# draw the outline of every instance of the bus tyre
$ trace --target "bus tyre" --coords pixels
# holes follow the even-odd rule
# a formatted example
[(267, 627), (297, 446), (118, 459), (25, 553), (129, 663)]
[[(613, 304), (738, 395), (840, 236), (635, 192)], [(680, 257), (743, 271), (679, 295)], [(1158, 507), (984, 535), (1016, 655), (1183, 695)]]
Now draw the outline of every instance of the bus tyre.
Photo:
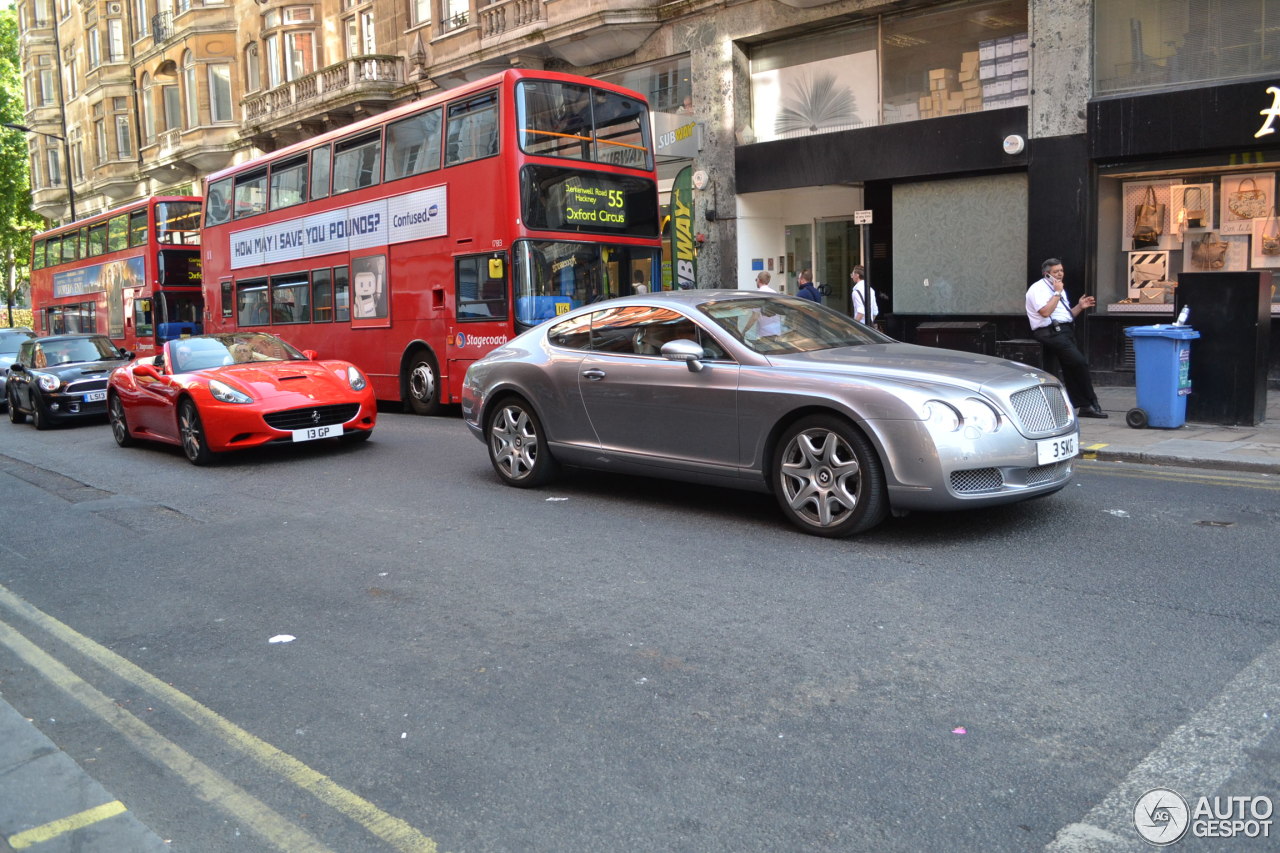
[(419, 415), (434, 415), (439, 413), (441, 409), (440, 397), (441, 392), (438, 369), (435, 361), (430, 354), (420, 350), (411, 357), (408, 378), (408, 392), (409, 402), (413, 412)]
[(819, 415), (800, 420), (786, 431), (779, 440), (774, 454), (772, 484), (779, 506), (791, 522), (807, 533), (825, 537), (846, 537), (869, 529), (884, 519), (889, 511), (884, 470), (874, 448), (862, 433), (845, 419), (829, 415)]
[(131, 434), (127, 421), (123, 405), (118, 395), (114, 394), (110, 398), (108, 405), (108, 417), (114, 440), (121, 448), (133, 446), (137, 442)]
[(182, 448), (189, 461), (198, 466), (206, 465), (212, 461), (213, 455), (209, 448), (197, 408), (189, 398), (180, 403), (178, 414), (178, 424)]
[(23, 424), (26, 420), (26, 415), (18, 408), (16, 397), (11, 390), (7, 395), (8, 401), (9, 421), (14, 424)]
[(521, 488), (537, 487), (549, 482), (557, 473), (558, 465), (548, 449), (546, 434), (537, 416), (523, 399), (509, 398), (500, 403), (487, 421), (486, 435), (490, 459), (496, 473), (506, 484)]

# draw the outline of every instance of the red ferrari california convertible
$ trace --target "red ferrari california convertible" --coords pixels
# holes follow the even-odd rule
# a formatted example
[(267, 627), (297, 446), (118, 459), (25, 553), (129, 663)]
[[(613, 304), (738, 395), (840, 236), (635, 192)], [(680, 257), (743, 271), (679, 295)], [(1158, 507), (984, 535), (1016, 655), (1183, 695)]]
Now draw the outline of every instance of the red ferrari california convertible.
[(191, 463), (202, 466), (220, 452), (279, 442), (300, 442), (335, 437), (347, 442), (369, 439), (376, 422), (375, 396), (369, 381), (356, 366), (341, 360), (315, 360), (312, 352), (302, 353), (274, 335), (259, 333), (233, 333), (195, 336), (169, 341), (156, 356), (138, 359), (113, 371), (108, 382), (107, 406), (113, 437), (124, 448), (142, 439), (180, 445)]

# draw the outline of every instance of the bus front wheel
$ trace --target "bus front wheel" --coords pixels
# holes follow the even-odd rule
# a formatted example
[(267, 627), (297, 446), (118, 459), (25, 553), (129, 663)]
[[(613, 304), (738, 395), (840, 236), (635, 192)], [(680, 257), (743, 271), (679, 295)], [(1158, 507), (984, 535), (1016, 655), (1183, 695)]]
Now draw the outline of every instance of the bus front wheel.
[(408, 375), (408, 401), (414, 413), (420, 415), (437, 415), (441, 408), (441, 390), (437, 365), (429, 353), (420, 350), (411, 357)]

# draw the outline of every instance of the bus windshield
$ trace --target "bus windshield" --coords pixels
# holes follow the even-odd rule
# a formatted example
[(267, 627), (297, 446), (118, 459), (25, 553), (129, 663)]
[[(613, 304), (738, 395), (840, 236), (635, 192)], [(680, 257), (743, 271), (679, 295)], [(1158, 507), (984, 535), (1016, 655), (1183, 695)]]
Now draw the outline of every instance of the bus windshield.
[(198, 245), (200, 241), (199, 236), (201, 205), (197, 202), (159, 202), (155, 205), (156, 227), (156, 241), (163, 244), (190, 245)]
[(522, 240), (515, 245), (513, 282), (517, 323), (531, 326), (585, 304), (639, 292), (633, 282), (644, 282), (646, 290), (660, 261), (657, 250), (647, 247), (578, 242)]
[(516, 86), (516, 106), (521, 148), (529, 154), (597, 162), (642, 169), (651, 168), (647, 104), (607, 90), (569, 83), (527, 79)]

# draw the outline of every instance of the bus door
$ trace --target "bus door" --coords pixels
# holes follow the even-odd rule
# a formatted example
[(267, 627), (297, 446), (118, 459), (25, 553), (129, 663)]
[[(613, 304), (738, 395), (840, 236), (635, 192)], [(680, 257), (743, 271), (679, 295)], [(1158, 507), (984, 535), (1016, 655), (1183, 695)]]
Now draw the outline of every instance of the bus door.
[(508, 260), (505, 252), (492, 252), (455, 258), (454, 303), (454, 322), (447, 338), (447, 354), (450, 393), (456, 398), (460, 395), (463, 375), (470, 364), (510, 338), (510, 290), (508, 282)]

